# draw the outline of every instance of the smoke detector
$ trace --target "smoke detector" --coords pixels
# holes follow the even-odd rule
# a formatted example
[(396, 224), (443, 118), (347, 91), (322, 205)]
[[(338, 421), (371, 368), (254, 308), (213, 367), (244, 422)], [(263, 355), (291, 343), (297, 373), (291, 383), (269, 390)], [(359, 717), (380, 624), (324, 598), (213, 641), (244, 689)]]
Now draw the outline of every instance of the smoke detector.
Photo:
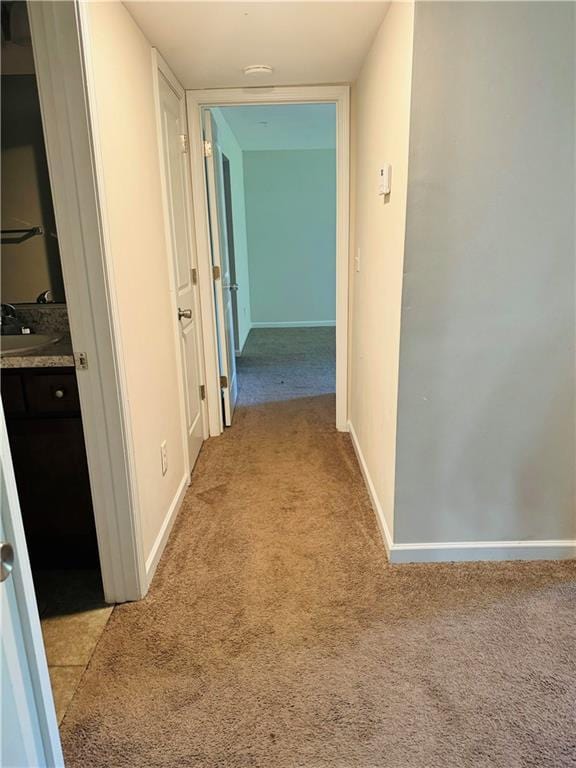
[(249, 76), (256, 75), (265, 75), (273, 73), (273, 67), (269, 65), (263, 64), (257, 64), (255, 65), (251, 65), (244, 67), (243, 71), (245, 75)]

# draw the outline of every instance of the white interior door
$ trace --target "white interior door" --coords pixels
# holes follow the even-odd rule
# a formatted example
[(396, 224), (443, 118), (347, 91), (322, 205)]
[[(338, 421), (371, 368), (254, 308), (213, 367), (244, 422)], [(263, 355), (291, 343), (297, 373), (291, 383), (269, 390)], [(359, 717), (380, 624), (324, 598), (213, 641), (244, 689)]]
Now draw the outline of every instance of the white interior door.
[(204, 110), (204, 130), (206, 171), (212, 257), (212, 264), (215, 269), (214, 284), (218, 338), (219, 359), (225, 424), (230, 427), (237, 399), (238, 390), (234, 344), (234, 319), (232, 297), (232, 283), (227, 245), (222, 159), (222, 155), (218, 145), (217, 128), (210, 110)]
[[(27, 552), (3, 411), (0, 414), (0, 473), (1, 495), (0, 540), (2, 544), (2, 580), (0, 584), (1, 664), (0, 681), (1, 701), (0, 765), (12, 768), (25, 768), (64, 765), (39, 618)], [(13, 568), (9, 569), (10, 562), (7, 544), (13, 548)]]
[(170, 228), (171, 250), (173, 255), (182, 363), (183, 384), (186, 409), (186, 423), (190, 469), (194, 465), (204, 438), (201, 389), (201, 345), (200, 311), (197, 281), (196, 253), (191, 244), (189, 225), (190, 205), (187, 192), (187, 135), (184, 96), (184, 92), (177, 93), (163, 74), (159, 71), (159, 94), (162, 131), (162, 144), (168, 213)]

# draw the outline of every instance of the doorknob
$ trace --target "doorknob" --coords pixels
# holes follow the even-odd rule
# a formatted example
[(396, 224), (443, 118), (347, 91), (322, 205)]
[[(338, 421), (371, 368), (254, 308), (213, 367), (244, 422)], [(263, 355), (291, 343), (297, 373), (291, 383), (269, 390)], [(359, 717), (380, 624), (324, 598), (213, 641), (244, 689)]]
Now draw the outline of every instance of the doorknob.
[(238, 283), (233, 283), (223, 286), (225, 287), (232, 291), (238, 291), (239, 288)]
[(0, 542), (0, 582), (3, 582), (8, 579), (12, 572), (14, 563), (14, 551), (12, 545), (7, 542)]
[(178, 319), (181, 320), (184, 318), (188, 319), (192, 319), (192, 310), (190, 309), (184, 309), (178, 308)]

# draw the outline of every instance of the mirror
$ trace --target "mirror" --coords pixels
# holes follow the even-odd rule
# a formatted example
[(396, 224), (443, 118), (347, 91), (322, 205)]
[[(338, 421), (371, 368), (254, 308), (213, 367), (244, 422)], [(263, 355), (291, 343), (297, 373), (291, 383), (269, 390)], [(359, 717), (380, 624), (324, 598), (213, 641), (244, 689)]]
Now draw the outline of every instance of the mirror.
[(36, 79), (32, 66), (10, 66), (17, 55), (22, 62), (23, 46), (7, 40), (3, 34), (2, 49), (2, 70), (1, 83), (1, 156), (2, 166), (1, 189), (1, 222), (2, 236), (1, 259), (1, 302), (10, 304), (35, 303), (42, 297), (43, 301), (62, 303), (65, 298), (58, 244)]

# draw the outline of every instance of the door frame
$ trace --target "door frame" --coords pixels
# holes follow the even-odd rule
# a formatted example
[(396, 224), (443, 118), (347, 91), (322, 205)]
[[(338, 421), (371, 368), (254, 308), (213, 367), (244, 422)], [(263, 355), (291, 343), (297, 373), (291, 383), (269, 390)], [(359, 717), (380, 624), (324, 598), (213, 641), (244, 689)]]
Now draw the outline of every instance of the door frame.
[(335, 104), (337, 128), (336, 135), (337, 200), (336, 213), (336, 426), (339, 431), (348, 431), (348, 411), (349, 275), (350, 126), (350, 86), (314, 86), (193, 90), (186, 91), (188, 116), (191, 172), (194, 192), (193, 199), (203, 326), (210, 436), (220, 435), (224, 429), (220, 403), (219, 370), (215, 307), (211, 261), (207, 195), (202, 134), (202, 109), (223, 106), (323, 103)]
[(207, 204), (210, 224), (211, 247), (210, 260), (211, 270), (219, 270), (212, 281), (216, 312), (217, 340), (219, 351), (219, 378), (221, 383), (223, 376), (226, 382), (223, 388), (220, 384), (221, 410), (224, 426), (231, 426), (238, 397), (238, 385), (236, 363), (236, 358), (231, 347), (234, 338), (231, 293), (228, 287), (230, 283), (230, 265), (228, 249), (228, 234), (224, 209), (225, 201), (222, 173), (223, 169), (223, 155), (218, 143), (218, 127), (211, 110), (204, 110), (201, 114), (203, 130), (203, 141), (214, 147), (210, 152), (205, 154), (204, 162)]
[[(231, 183), (231, 168), (229, 158), (222, 151), (222, 170), (223, 194), (225, 210), (224, 212), (226, 223), (228, 260), (231, 282), (237, 285), (236, 255), (235, 251)], [(240, 356), (239, 335), (238, 300), (237, 292), (235, 289), (231, 294), (234, 331), (234, 346), (235, 356)]]
[[(83, 34), (85, 8), (76, 0), (46, 0), (42, 2), (28, 2), (28, 9), (45, 140), (75, 361), (105, 599), (108, 603), (141, 599), (148, 588), (140, 525), (140, 507), (135, 478), (134, 455), (113, 272), (108, 259), (107, 228), (101, 210), (102, 188), (97, 139), (89, 106), (90, 81), (86, 66), (86, 38)], [(88, 363), (83, 366), (81, 354)]]
[[(164, 77), (176, 95), (182, 101), (182, 115), (186, 133), (188, 130), (185, 91), (157, 49), (152, 48), (152, 62), (153, 84), (159, 158), (161, 165), (161, 181), (167, 249), (170, 261), (169, 266), (171, 300), (174, 320), (173, 324), (179, 381), (179, 394), (181, 413), (186, 414), (184, 383), (184, 362), (182, 356), (178, 315), (177, 279), (170, 226), (170, 203), (163, 161), (164, 152), (160, 98), (160, 76)], [(190, 249), (195, 250), (194, 226), (191, 181), (188, 162), (186, 165), (186, 208), (188, 219), (188, 240)], [(198, 365), (200, 382), (203, 383), (205, 378), (204, 343), (201, 310), (201, 298), (199, 294), (198, 301), (200, 311), (196, 321), (200, 330), (197, 340), (199, 354)], [(209, 437), (207, 399), (201, 399), (202, 428), (204, 440)], [(192, 470), (188, 449), (187, 425), (184, 420), (182, 427), (182, 437), (189, 476)]]

